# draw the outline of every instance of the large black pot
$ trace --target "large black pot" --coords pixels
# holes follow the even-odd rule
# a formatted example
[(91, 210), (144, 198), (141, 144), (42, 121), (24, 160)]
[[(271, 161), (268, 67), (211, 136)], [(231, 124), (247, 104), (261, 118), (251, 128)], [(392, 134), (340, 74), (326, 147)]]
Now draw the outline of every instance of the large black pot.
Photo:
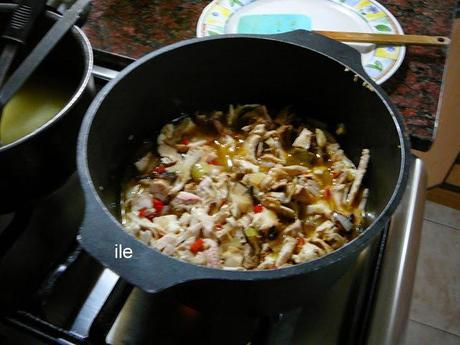
[[(149, 54), (131, 65), (101, 91), (88, 110), (81, 129), (78, 151), (78, 168), (85, 195), (86, 205), (85, 216), (79, 239), (83, 247), (98, 260), (131, 283), (148, 292), (158, 292), (166, 289), (176, 294), (185, 302), (193, 306), (230, 312), (267, 313), (288, 309), (306, 302), (319, 291), (330, 285), (347, 270), (360, 251), (379, 235), (398, 203), (407, 180), (409, 146), (400, 117), (381, 88), (374, 84), (362, 69), (358, 52), (340, 43), (309, 32), (297, 31), (277, 36), (232, 35), (190, 40), (171, 45)], [(371, 224), (362, 235), (338, 250), (315, 261), (281, 269), (261, 271), (228, 271), (197, 266), (164, 255), (144, 245), (126, 233), (119, 222), (120, 216), (119, 201), (121, 176), (133, 153), (143, 138), (151, 137), (166, 123), (182, 112), (223, 107), (231, 103), (257, 103), (273, 105), (295, 105), (300, 113), (327, 123), (332, 132), (338, 123), (344, 123), (348, 132), (339, 142), (356, 164), (362, 148), (370, 148), (371, 160), (365, 183), (370, 189), (368, 208)], [(115, 244), (132, 248), (134, 255), (132, 259), (114, 259)], [(364, 81), (373, 90), (363, 86)]]
[[(85, 112), (95, 93), (94, 83), (92, 77), (93, 56), (90, 43), (84, 34), (78, 27), (74, 26), (64, 37), (40, 66), (41, 73), (53, 75), (69, 84), (74, 91), (64, 108), (48, 122), (33, 132), (10, 144), (0, 147), (0, 214), (22, 206), (26, 203), (50, 192), (60, 186), (71, 174), (76, 168), (75, 162), (77, 137), (81, 121)], [(39, 18), (26, 46), (20, 49), (12, 69), (35, 45), (47, 31), (59, 18), (58, 14), (48, 11)], [(9, 14), (15, 5), (0, 4), (0, 31), (8, 21)]]

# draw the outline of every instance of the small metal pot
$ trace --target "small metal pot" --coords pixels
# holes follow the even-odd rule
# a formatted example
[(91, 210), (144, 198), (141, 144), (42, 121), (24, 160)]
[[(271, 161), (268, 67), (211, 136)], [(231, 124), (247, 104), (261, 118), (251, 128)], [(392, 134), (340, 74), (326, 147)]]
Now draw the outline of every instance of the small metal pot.
[[(54, 190), (63, 184), (75, 169), (76, 147), (78, 132), (82, 118), (95, 93), (94, 82), (92, 76), (93, 57), (91, 46), (85, 34), (75, 25), (52, 51), (39, 68), (41, 72), (58, 74), (60, 78), (66, 78), (66, 83), (71, 83), (75, 91), (62, 110), (44, 125), (14, 142), (0, 147), (0, 214), (16, 209), (29, 202)], [(48, 10), (38, 21), (26, 46), (19, 51), (17, 61), (24, 57), (60, 16)], [(7, 21), (8, 13), (15, 7), (10, 4), (0, 4), (0, 29)]]
[[(350, 47), (311, 32), (297, 31), (286, 34), (271, 36), (243, 35), (228, 35), (183, 41), (150, 53), (125, 69), (98, 94), (86, 114), (79, 137), (78, 169), (85, 196), (86, 209), (79, 240), (84, 248), (98, 260), (132, 284), (150, 293), (168, 290), (178, 296), (185, 303), (199, 308), (241, 313), (272, 313), (302, 305), (329, 286), (347, 271), (359, 253), (379, 236), (399, 202), (406, 185), (409, 163), (409, 145), (401, 118), (382, 89), (374, 83), (361, 66), (359, 53)], [(332, 253), (313, 261), (280, 269), (257, 271), (228, 271), (194, 265), (163, 254), (146, 246), (128, 234), (121, 226), (119, 201), (122, 175), (141, 140), (152, 136), (166, 123), (182, 112), (191, 113), (197, 110), (221, 109), (231, 103), (245, 104), (249, 102), (280, 106), (294, 105), (300, 116), (308, 116), (326, 123), (332, 133), (340, 122), (346, 126), (347, 134), (338, 140), (346, 153), (357, 164), (362, 148), (370, 148), (371, 162), (364, 182), (370, 189), (368, 205), (370, 224), (360, 236)], [(115, 245), (132, 248), (133, 258), (115, 258)]]

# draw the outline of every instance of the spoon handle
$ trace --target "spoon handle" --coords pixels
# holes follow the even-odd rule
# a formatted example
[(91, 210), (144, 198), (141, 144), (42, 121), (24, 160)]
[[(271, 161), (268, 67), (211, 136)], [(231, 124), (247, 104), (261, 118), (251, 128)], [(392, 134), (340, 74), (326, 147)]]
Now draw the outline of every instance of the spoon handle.
[(14, 10), (10, 20), (5, 30), (2, 35), (2, 38), (19, 43), (24, 44), (38, 16), (42, 13), (44, 9), (46, 4), (46, 0), (23, 0), (18, 7)]
[(43, 11), (46, 4), (46, 0), (23, 0), (19, 6), (13, 11), (11, 18), (2, 35), (2, 39), (6, 40), (3, 50), (0, 57), (0, 87), (2, 86), (16, 53), (18, 44), (24, 44), (37, 18)]
[(33, 73), (35, 70), (60, 40), (75, 23), (79, 18), (83, 11), (90, 2), (90, 0), (79, 0), (69, 9), (63, 15), (51, 28), (11, 76), (0, 91), (0, 110), (21, 87)]
[(4, 81), (12, 62), (13, 61), (16, 54), (17, 49), (17, 45), (14, 43), (10, 42), (6, 44), (5, 45), (2, 52), (0, 56), (0, 87), (2, 86)]
[(355, 32), (318, 31), (315, 32), (336, 40), (348, 42), (374, 43), (378, 44), (401, 45), (414, 45), (437, 46), (445, 46), (450, 44), (450, 38), (443, 36), (410, 35), (384, 34), (379, 34)]

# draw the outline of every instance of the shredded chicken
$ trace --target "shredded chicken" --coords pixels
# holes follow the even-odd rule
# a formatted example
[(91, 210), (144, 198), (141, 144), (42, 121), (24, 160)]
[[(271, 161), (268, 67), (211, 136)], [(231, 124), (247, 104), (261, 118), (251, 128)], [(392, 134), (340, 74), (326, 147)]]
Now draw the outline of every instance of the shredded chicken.
[(295, 263), (299, 263), (311, 261), (325, 254), (325, 251), (320, 248), (317, 246), (311, 243), (307, 242), (301, 248), (298, 254), (294, 255), (293, 256), (293, 260)]
[(367, 167), (370, 157), (369, 151), (368, 149), (364, 149), (361, 156), (357, 171), (355, 173), (355, 177), (349, 193), (346, 200), (349, 205), (353, 202), (360, 187), (362, 180), (367, 169)]
[(293, 147), (297, 147), (302, 148), (306, 150), (309, 150), (311, 144), (312, 132), (306, 128), (304, 128), (300, 133), (298, 137), (295, 140), (292, 145)]
[(122, 197), (122, 221), (127, 232), (149, 246), (163, 253), (194, 264), (231, 270), (274, 269), (315, 260), (339, 248), (360, 234), (365, 223), (365, 207), (370, 190), (362, 187), (363, 179), (369, 164), (370, 152), (364, 148), (357, 166), (351, 161), (323, 126), (319, 129), (299, 122), (293, 113), (285, 110), (273, 120), (265, 106), (251, 104), (236, 107), (230, 106), (227, 113), (216, 111), (207, 114), (201, 113), (164, 126), (157, 137), (156, 147), (134, 162), (139, 175), (124, 186)]

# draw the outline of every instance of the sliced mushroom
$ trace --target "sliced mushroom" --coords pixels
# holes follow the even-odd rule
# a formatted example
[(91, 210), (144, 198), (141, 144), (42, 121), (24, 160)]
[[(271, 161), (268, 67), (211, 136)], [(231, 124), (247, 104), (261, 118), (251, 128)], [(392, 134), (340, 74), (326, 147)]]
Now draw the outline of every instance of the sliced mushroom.
[(339, 224), (345, 231), (350, 231), (353, 227), (353, 225), (351, 221), (345, 216), (337, 212), (333, 212), (332, 216), (335, 222)]
[(278, 215), (283, 216), (290, 219), (295, 219), (297, 215), (295, 211), (295, 210), (292, 209), (286, 206), (282, 205), (280, 201), (274, 198), (269, 196), (264, 196), (261, 201), (263, 205), (267, 207), (276, 212)]

